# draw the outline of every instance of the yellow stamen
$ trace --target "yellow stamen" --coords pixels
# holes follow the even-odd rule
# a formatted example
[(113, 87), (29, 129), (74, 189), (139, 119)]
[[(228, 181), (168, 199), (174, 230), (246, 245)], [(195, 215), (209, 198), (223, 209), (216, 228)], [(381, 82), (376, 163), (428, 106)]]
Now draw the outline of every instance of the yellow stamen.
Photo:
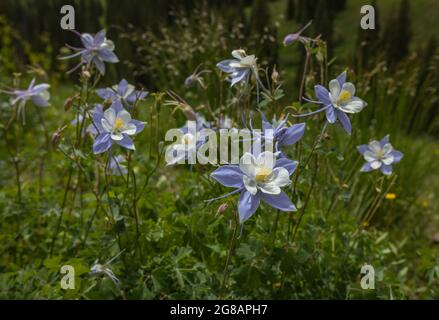
[(264, 167), (263, 167), (259, 169), (255, 177), (256, 182), (266, 182), (268, 178), (272, 172), (272, 170), (268, 168)]
[(346, 90), (342, 90), (339, 95), (338, 99), (337, 99), (339, 103), (343, 103), (349, 101), (352, 97), (350, 92)]
[(114, 129), (119, 130), (124, 126), (124, 121), (122, 119), (118, 118), (116, 118), (114, 125)]
[(385, 196), (386, 199), (388, 200), (392, 200), (396, 199), (396, 194), (394, 193), (387, 193)]

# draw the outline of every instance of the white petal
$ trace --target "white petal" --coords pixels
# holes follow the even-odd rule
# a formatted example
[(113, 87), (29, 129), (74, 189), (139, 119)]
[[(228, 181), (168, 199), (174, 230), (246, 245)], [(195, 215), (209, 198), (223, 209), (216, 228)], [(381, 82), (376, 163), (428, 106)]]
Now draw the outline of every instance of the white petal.
[(125, 110), (121, 110), (123, 111), (118, 112), (117, 117), (118, 118), (123, 121), (124, 124), (128, 124), (131, 120), (131, 116), (130, 113)]
[(246, 152), (241, 158), (240, 161), (239, 167), (242, 172), (247, 176), (250, 178), (254, 179), (256, 170), (256, 161), (254, 157), (251, 153)]
[(386, 165), (389, 165), (393, 163), (394, 161), (394, 156), (392, 155), (388, 155), (384, 157), (380, 160)]
[(373, 152), (368, 150), (366, 151), (365, 151), (363, 155), (364, 159), (368, 162), (375, 161), (376, 159), (376, 154)]
[(124, 94), (124, 98), (126, 98), (134, 92), (135, 88), (133, 85), (129, 84), (128, 84), (125, 95)]
[(101, 124), (103, 128), (106, 132), (111, 132), (113, 128), (112, 124), (111, 124), (104, 118), (101, 119)]
[(270, 170), (274, 167), (275, 161), (276, 161), (275, 156), (272, 152), (268, 151), (263, 151), (265, 152), (260, 153), (257, 158), (256, 163), (258, 167), (264, 167)]
[(340, 89), (340, 85), (337, 79), (334, 79), (329, 82), (329, 88), (331, 95), (333, 99), (337, 99), (340, 93), (341, 87)]
[(373, 169), (377, 169), (381, 167), (382, 163), (381, 161), (376, 160), (371, 162), (371, 166)]
[(342, 111), (346, 113), (357, 113), (361, 111), (366, 105), (364, 101), (356, 97), (353, 97), (349, 102), (344, 105), (339, 105), (338, 108)]
[(119, 141), (123, 139), (123, 135), (120, 133), (112, 133), (111, 135), (111, 139), (114, 140)]
[(352, 83), (348, 82), (347, 82), (343, 84), (342, 89), (343, 90), (344, 90), (350, 93), (350, 96), (353, 97), (355, 96), (355, 87)]
[(263, 184), (258, 184), (259, 189), (264, 193), (269, 194), (280, 194), (281, 190), (279, 186), (278, 186), (274, 184), (267, 183)]
[(255, 180), (250, 178), (245, 175), (243, 175), (243, 179), (244, 185), (248, 192), (249, 191), (252, 195), (256, 195), (257, 191), (257, 185)]
[(379, 153), (381, 150), (381, 146), (379, 142), (375, 140), (371, 142), (370, 141), (369, 146), (370, 150), (375, 154)]
[(393, 148), (391, 144), (389, 143), (388, 143), (384, 145), (382, 149), (383, 154), (386, 155), (392, 152), (393, 150)]
[(136, 133), (137, 129), (135, 125), (136, 124), (130, 123), (128, 124), (127, 124), (121, 132), (126, 134), (129, 135), (134, 135)]
[(104, 117), (111, 126), (112, 128), (115, 122), (116, 117), (116, 113), (115, 113), (114, 109), (110, 108), (104, 112)]
[(291, 182), (290, 177), (289, 179), (289, 174), (288, 170), (282, 167), (278, 167), (280, 168), (275, 168), (269, 178), (269, 180), (268, 184), (273, 184), (278, 186), (281, 187), (289, 185)]

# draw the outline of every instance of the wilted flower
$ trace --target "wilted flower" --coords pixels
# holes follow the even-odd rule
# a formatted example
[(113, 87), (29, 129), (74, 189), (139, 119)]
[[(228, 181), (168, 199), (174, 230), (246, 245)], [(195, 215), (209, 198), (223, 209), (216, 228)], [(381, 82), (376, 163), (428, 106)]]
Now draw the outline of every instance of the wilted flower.
[(124, 109), (119, 101), (115, 101), (108, 109), (103, 112), (100, 110), (95, 110), (93, 117), (93, 124), (96, 128), (98, 134), (94, 141), (93, 150), (95, 154), (98, 154), (106, 151), (111, 147), (113, 143), (116, 143), (123, 147), (131, 150), (135, 150), (134, 144), (130, 137), (140, 132), (144, 129), (145, 123), (138, 120), (132, 119), (130, 113)]
[(324, 87), (320, 85), (315, 85), (315, 93), (319, 101), (314, 103), (319, 103), (324, 105), (324, 107), (316, 111), (306, 114), (300, 116), (305, 116), (317, 113), (325, 110), (327, 121), (332, 124), (339, 120), (348, 134), (351, 134), (352, 128), (350, 120), (347, 114), (352, 114), (360, 112), (366, 105), (366, 102), (355, 96), (355, 86), (351, 83), (346, 81), (346, 72), (342, 72), (337, 78), (330, 81), (329, 86), (329, 91)]
[(208, 70), (204, 70), (198, 71), (198, 70), (200, 67), (200, 65), (199, 65), (190, 76), (188, 76), (185, 80), (185, 85), (186, 87), (190, 87), (197, 83), (203, 88), (205, 88), (204, 79), (200, 76), (204, 73), (209, 73), (212, 71)]
[(106, 38), (106, 31), (101, 29), (94, 37), (88, 33), (79, 34), (77, 31), (72, 31), (79, 36), (84, 47), (85, 48), (80, 48), (74, 47), (67, 45), (71, 50), (77, 51), (75, 53), (61, 58), (62, 59), (68, 59), (76, 57), (81, 55), (81, 62), (71, 70), (68, 72), (72, 72), (85, 63), (88, 67), (93, 63), (102, 75), (106, 74), (105, 73), (105, 62), (110, 63), (115, 63), (119, 62), (118, 57), (113, 52), (115, 48), (114, 43)]
[(367, 145), (361, 145), (357, 147), (358, 150), (367, 162), (363, 166), (360, 170), (364, 172), (368, 172), (373, 170), (380, 169), (383, 174), (388, 175), (392, 174), (392, 164), (400, 162), (403, 157), (403, 153), (399, 151), (395, 150), (389, 141), (389, 136), (387, 135), (380, 141), (373, 140)]
[(50, 95), (47, 89), (51, 86), (45, 83), (40, 83), (42, 84), (35, 85), (35, 77), (30, 83), (27, 89), (23, 90), (3, 91), (6, 93), (15, 96), (11, 102), (14, 106), (14, 104), (18, 103), (18, 110), (17, 115), (21, 114), (24, 124), (25, 120), (25, 105), (28, 100), (30, 100), (37, 106), (42, 107), (46, 107), (49, 105), (49, 101)]
[(299, 30), (294, 33), (290, 34), (289, 34), (284, 38), (283, 43), (286, 46), (291, 45), (293, 42), (298, 41), (303, 42), (301, 43), (306, 43), (313, 40), (310, 38), (301, 36), (301, 33), (309, 27), (312, 23), (312, 21), (309, 21), (306, 25)]
[(253, 55), (247, 55), (245, 51), (241, 49), (237, 50), (232, 50), (232, 56), (236, 59), (229, 59), (221, 61), (217, 65), (218, 68), (229, 75), (227, 80), (231, 82), (231, 87), (237, 83), (242, 82), (248, 82), (249, 76), (253, 73), (258, 79), (257, 62), (257, 58)]
[(114, 175), (125, 175), (129, 172), (128, 171), (127, 167), (122, 163), (126, 163), (126, 159), (124, 156), (120, 155), (116, 156), (110, 155), (109, 159), (108, 168), (110, 173)]
[(243, 155), (239, 165), (228, 165), (222, 166), (214, 171), (211, 175), (218, 182), (227, 187), (232, 187), (237, 189), (226, 196), (239, 192), (238, 209), (240, 222), (244, 222), (253, 215), (259, 206), (261, 198), (266, 204), (282, 211), (295, 211), (296, 209), (294, 205), (285, 193), (281, 191), (281, 187), (287, 186), (291, 183), (290, 176), (294, 171), (297, 166), (297, 162), (284, 158), (276, 159), (275, 155), (271, 151), (266, 151), (256, 156), (248, 152)]
[(95, 276), (97, 276), (104, 275), (109, 277), (117, 287), (118, 287), (120, 283), (119, 279), (115, 276), (113, 272), (110, 268), (110, 263), (114, 261), (124, 250), (122, 250), (122, 251), (105, 263), (101, 264), (97, 263), (100, 261), (96, 260), (94, 264), (91, 268), (90, 271), (90, 275)]
[(121, 101), (125, 106), (130, 106), (138, 100), (143, 100), (148, 95), (148, 91), (137, 91), (134, 86), (130, 84), (124, 78), (118, 83), (120, 84), (115, 85), (110, 88), (97, 89), (96, 91), (97, 95), (103, 99), (108, 100), (112, 102), (117, 101)]

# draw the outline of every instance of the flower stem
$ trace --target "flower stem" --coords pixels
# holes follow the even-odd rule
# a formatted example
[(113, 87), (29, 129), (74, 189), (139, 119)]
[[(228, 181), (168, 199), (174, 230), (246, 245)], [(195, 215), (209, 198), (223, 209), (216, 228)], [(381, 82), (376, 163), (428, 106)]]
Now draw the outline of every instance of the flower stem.
[(237, 214), (235, 214), (234, 224), (233, 233), (230, 242), (224, 270), (223, 280), (221, 286), (221, 291), (225, 290), (226, 283), (228, 276), (228, 270), (230, 262), (233, 249), (235, 244), (236, 236), (237, 231), (239, 223), (238, 224)]

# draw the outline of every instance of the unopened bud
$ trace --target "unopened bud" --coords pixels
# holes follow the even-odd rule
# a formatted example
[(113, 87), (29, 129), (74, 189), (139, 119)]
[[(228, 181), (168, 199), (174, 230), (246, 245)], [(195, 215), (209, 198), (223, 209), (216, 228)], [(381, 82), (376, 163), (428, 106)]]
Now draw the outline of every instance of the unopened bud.
[(59, 128), (52, 134), (51, 141), (52, 146), (57, 146), (62, 137), (62, 134), (66, 127), (67, 126), (63, 126)]
[(219, 214), (223, 214), (227, 209), (228, 208), (228, 204), (227, 202), (222, 204), (218, 207), (217, 211), (217, 215)]
[(272, 81), (277, 84), (278, 82), (279, 84), (280, 79), (280, 75), (278, 71), (276, 70), (276, 66), (274, 66), (271, 76)]

